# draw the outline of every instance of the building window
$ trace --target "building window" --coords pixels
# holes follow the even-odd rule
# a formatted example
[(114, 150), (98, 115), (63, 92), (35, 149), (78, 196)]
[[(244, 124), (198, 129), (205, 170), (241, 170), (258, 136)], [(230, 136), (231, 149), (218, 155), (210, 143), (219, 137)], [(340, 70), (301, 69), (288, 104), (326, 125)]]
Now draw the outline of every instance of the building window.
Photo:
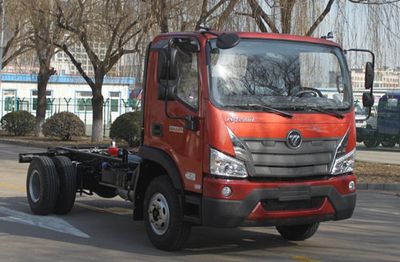
[(119, 104), (120, 96), (120, 92), (110, 92), (110, 108), (111, 112), (119, 112)]
[(91, 111), (92, 111), (92, 92), (88, 91), (77, 91), (76, 94), (76, 111), (80, 112)]

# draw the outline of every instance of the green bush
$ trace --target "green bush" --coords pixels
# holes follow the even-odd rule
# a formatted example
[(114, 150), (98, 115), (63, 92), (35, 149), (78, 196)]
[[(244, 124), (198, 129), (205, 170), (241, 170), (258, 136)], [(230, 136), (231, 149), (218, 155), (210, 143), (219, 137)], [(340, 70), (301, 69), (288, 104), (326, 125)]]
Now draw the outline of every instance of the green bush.
[(110, 130), (110, 138), (115, 139), (121, 139), (127, 142), (131, 146), (138, 146), (140, 139), (140, 132), (141, 114), (140, 110), (135, 112), (129, 112), (122, 115), (117, 118), (112, 124)]
[(42, 131), (45, 136), (58, 137), (65, 141), (70, 140), (75, 136), (83, 136), (85, 133), (85, 126), (83, 122), (79, 117), (72, 113), (68, 112), (62, 112), (55, 114), (46, 120), (42, 127)]
[(35, 122), (36, 122), (35, 118), (33, 115), (26, 111), (14, 111), (16, 112), (12, 112), (8, 113), (2, 117), (0, 121), (1, 123), (1, 127), (11, 134), (13, 134), (17, 136), (23, 136), (33, 131), (35, 126)]

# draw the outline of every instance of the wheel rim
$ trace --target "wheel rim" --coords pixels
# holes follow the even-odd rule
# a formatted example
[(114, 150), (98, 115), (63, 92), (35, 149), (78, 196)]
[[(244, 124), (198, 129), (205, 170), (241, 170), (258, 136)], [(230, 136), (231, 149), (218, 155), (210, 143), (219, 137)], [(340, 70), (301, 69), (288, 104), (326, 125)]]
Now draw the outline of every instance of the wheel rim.
[(41, 186), (39, 173), (37, 170), (33, 170), (33, 171), (31, 174), (29, 181), (29, 192), (31, 200), (36, 203), (37, 202), (39, 201), (40, 196), (40, 192)]
[(161, 193), (157, 193), (152, 196), (150, 201), (149, 204), (148, 212), (149, 216), (149, 220), (152, 230), (158, 235), (163, 235), (168, 229), (170, 214), (168, 204), (166, 199)]

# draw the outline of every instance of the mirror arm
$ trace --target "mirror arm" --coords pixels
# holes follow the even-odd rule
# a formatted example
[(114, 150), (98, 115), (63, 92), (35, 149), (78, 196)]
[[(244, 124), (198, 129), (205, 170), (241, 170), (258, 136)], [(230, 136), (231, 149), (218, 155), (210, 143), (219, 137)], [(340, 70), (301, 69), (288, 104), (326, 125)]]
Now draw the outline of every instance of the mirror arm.
[(368, 114), (364, 117), (366, 118), (358, 119), (356, 120), (366, 121), (370, 118), (372, 109), (371, 108), (370, 106), (368, 109)]
[(218, 37), (220, 34), (216, 33), (212, 31), (202, 31), (200, 32), (204, 37), (206, 33), (207, 34), (210, 34)]
[(365, 49), (361, 49), (354, 48), (350, 49), (344, 50), (346, 52), (344, 53), (353, 51), (356, 52), (366, 52), (370, 54), (371, 54), (372, 58), (372, 64), (374, 69), (375, 67), (375, 55), (372, 51)]
[[(345, 53), (353, 51), (354, 52), (364, 52), (369, 53), (372, 57), (372, 66), (374, 70), (375, 66), (375, 54), (371, 51), (367, 49), (362, 49), (352, 48), (350, 49), (344, 50)], [(370, 90), (371, 96), (373, 93), (373, 85)]]

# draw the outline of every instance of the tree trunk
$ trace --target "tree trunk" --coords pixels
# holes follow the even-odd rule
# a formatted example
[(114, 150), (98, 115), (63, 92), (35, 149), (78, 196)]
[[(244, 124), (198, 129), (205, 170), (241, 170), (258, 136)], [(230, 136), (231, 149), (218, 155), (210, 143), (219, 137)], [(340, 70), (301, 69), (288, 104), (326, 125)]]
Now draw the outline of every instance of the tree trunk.
[(104, 99), (102, 95), (102, 87), (104, 78), (104, 74), (99, 73), (95, 73), (95, 86), (92, 90), (93, 97), (92, 98), (93, 119), (92, 128), (92, 136), (91, 141), (95, 143), (98, 143), (103, 141), (104, 130), (103, 129), (103, 111)]
[(46, 92), (48, 81), (51, 75), (51, 73), (49, 69), (48, 68), (44, 68), (44, 65), (41, 65), (38, 76), (37, 85), (38, 89), (37, 102), (36, 117), (35, 132), (35, 136), (38, 137), (43, 137), (42, 129), (41, 127), (45, 120), (46, 114), (47, 101), (46, 96)]
[(159, 5), (160, 14), (159, 15), (160, 23), (160, 27), (161, 33), (165, 33), (169, 32), (168, 21), (168, 14), (166, 9), (167, 7), (166, 0), (160, 0)]
[(291, 33), (292, 19), (292, 11), (296, 1), (294, 0), (285, 0), (280, 2), (281, 18), (282, 30), (280, 31), (284, 34), (289, 34)]

